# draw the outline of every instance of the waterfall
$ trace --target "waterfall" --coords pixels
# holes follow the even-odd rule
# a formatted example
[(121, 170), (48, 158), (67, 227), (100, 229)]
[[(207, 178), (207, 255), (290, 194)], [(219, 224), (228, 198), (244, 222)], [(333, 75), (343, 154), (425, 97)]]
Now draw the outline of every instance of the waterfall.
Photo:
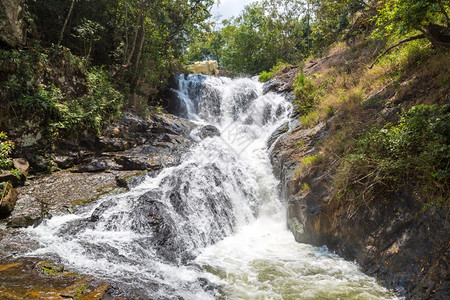
[(53, 217), (35, 228), (27, 229), (28, 233), (40, 242), (41, 247), (31, 254), (60, 258), (67, 266), (84, 273), (88, 273), (116, 284), (121, 292), (141, 299), (256, 299), (319, 298), (335, 299), (339, 298), (394, 299), (391, 293), (378, 285), (375, 280), (361, 273), (357, 266), (330, 253), (325, 249), (296, 243), (285, 227), (285, 208), (277, 193), (278, 180), (273, 176), (267, 148), (267, 140), (276, 129), (288, 123), (293, 106), (281, 96), (271, 93), (263, 95), (261, 83), (249, 78), (232, 79), (199, 75), (178, 76), (177, 103), (178, 113), (199, 125), (190, 133), (197, 142), (184, 156), (180, 165), (165, 169), (155, 176), (148, 175), (138, 186), (123, 194), (107, 196), (73, 214)]

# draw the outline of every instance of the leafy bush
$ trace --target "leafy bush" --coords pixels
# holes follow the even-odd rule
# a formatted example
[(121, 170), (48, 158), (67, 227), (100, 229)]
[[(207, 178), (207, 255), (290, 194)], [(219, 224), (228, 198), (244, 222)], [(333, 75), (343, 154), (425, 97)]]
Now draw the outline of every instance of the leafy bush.
[(123, 104), (123, 95), (113, 88), (109, 81), (107, 73), (100, 68), (93, 68), (87, 72), (87, 81), (88, 91), (85, 95), (69, 101), (58, 103), (56, 105), (58, 116), (57, 121), (50, 124), (55, 133), (60, 132), (70, 134), (82, 131), (94, 132), (98, 132), (109, 122), (119, 115)]
[[(124, 97), (111, 84), (108, 73), (99, 67), (87, 68), (88, 62), (72, 54), (68, 49), (61, 47), (46, 49), (37, 46), (29, 50), (0, 50), (0, 69), (5, 71), (0, 78), (0, 87), (5, 95), (4, 104), (10, 111), (11, 117), (15, 117), (16, 122), (28, 119), (40, 119), (40, 126), (45, 129), (49, 128), (49, 132), (55, 137), (63, 135), (77, 135), (83, 132), (99, 132), (103, 126), (118, 116), (123, 105)], [(72, 82), (60, 81), (75, 78), (74, 86), (70, 86)]]
[(431, 199), (440, 199), (448, 203), (449, 186), (450, 174), (449, 166), (450, 156), (449, 138), (450, 128), (450, 105), (420, 105), (412, 107), (408, 112), (402, 114), (398, 125), (388, 124), (381, 129), (373, 128), (366, 133), (365, 137), (360, 140), (356, 154), (348, 155), (341, 166), (336, 178), (336, 183), (338, 196), (355, 197), (359, 194), (361, 198), (372, 199), (375, 195), (375, 190), (381, 187), (393, 191), (407, 183), (416, 183), (423, 187), (423, 192)]
[(260, 73), (259, 77), (259, 81), (262, 82), (266, 82), (271, 79), (273, 78), (273, 73), (271, 72), (264, 71)]
[(0, 132), (0, 170), (6, 170), (12, 168), (13, 164), (11, 159), (10, 156), (11, 153), (14, 149), (14, 144), (10, 139), (9, 141), (7, 136), (4, 132)]

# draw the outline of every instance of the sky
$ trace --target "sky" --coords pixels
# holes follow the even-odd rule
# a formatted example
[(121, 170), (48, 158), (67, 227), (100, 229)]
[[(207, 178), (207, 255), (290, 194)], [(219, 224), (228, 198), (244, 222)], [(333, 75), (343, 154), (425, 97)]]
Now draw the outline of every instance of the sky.
[(212, 11), (213, 16), (216, 17), (222, 16), (220, 18), (221, 20), (232, 17), (233, 16), (238, 16), (245, 6), (253, 2), (258, 1), (256, 0), (220, 0), (220, 5), (214, 4)]

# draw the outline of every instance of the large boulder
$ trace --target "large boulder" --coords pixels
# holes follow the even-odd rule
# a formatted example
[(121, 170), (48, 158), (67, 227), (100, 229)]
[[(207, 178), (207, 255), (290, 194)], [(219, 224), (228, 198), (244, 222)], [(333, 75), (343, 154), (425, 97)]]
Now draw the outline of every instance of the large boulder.
[(13, 210), (15, 206), (18, 197), (18, 193), (13, 187), (10, 183), (8, 183), (2, 187), (0, 185), (0, 218), (9, 216), (9, 215)]
[(200, 61), (188, 66), (188, 70), (193, 73), (199, 74), (219, 76), (218, 63), (217, 61)]
[(23, 5), (23, 0), (2, 0), (0, 3), (0, 42), (5, 44), (10, 47), (16, 47), (20, 45), (24, 45), (26, 41), (26, 24), (24, 20)]
[(28, 161), (24, 158), (17, 158), (13, 160), (14, 166), (17, 170), (18, 170), (25, 176), (29, 175), (28, 174), (29, 169), (30, 165)]

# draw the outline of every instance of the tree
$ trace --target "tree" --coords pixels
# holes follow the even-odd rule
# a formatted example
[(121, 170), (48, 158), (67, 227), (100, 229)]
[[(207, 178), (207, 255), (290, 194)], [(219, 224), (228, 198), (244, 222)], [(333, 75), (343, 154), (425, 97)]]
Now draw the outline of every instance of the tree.
[(308, 0), (308, 4), (311, 4), (312, 25), (311, 25), (313, 49), (316, 54), (322, 54), (323, 50), (334, 42), (335, 42), (343, 38), (353, 19), (357, 14), (367, 9), (371, 5), (373, 1), (369, 0), (346, 0), (342, 1), (336, 0)]
[[(423, 1), (405, 0), (386, 0), (381, 3), (376, 21), (378, 28), (374, 35), (376, 36), (391, 35), (404, 36), (413, 33), (418, 33), (415, 37), (416, 39), (423, 38), (427, 38), (435, 47), (441, 47), (450, 48), (450, 20), (449, 16), (450, 8), (450, 0), (427, 0)], [(412, 38), (407, 39), (412, 41)]]
[(58, 41), (58, 47), (61, 43), (64, 35), (65, 29), (66, 31), (67, 24), (72, 14), (73, 9), (75, 1), (76, 0), (72, 0), (71, 3), (69, 10), (69, 11), (66, 18), (62, 28), (61, 30), (60, 37)]
[(194, 45), (191, 50), (189, 57), (197, 59), (202, 55), (204, 59), (211, 57), (220, 60), (222, 66), (231, 71), (249, 74), (257, 74), (264, 70), (268, 70), (281, 61), (294, 64), (299, 62), (308, 55), (308, 28), (303, 1), (299, 0), (266, 0), (255, 2), (245, 7), (243, 11), (238, 17), (225, 20), (221, 30), (213, 32), (212, 36)]

